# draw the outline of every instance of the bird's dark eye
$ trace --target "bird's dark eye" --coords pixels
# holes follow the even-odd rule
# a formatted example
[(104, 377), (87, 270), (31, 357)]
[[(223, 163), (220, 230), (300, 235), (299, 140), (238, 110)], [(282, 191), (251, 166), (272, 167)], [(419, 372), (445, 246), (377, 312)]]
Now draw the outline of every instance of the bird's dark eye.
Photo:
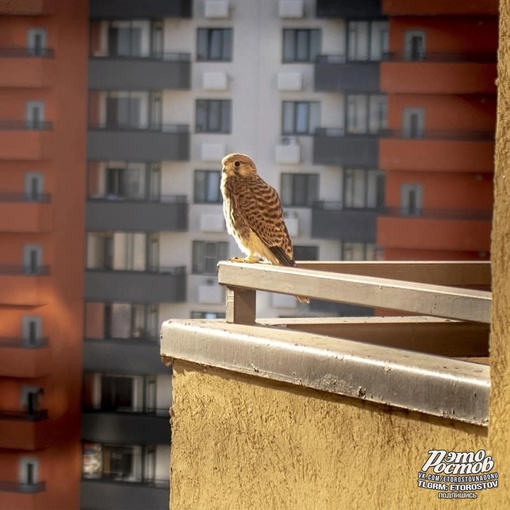
[(235, 161), (234, 164), (234, 165), (237, 169), (240, 165), (240, 162), (239, 161)]

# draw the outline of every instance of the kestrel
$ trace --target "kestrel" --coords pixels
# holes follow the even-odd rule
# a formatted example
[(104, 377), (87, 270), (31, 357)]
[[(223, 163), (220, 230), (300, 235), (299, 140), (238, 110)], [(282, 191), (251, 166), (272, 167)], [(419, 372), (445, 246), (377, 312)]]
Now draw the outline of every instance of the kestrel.
[[(259, 176), (254, 162), (245, 154), (233, 153), (224, 157), (222, 161), (222, 169), (221, 190), (223, 198), (223, 209), (228, 233), (232, 235), (240, 248), (247, 256), (240, 261), (251, 263), (259, 262), (261, 258), (266, 260), (274, 265), (295, 267), (292, 243), (284, 220), (282, 207), (277, 191), (269, 185)], [(309, 299), (301, 296), (295, 296), (301, 303), (309, 303)]]

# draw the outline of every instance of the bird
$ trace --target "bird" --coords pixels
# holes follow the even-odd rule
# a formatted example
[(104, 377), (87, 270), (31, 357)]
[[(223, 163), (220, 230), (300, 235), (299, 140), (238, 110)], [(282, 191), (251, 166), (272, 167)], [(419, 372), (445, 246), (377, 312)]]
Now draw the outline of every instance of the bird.
[[(277, 191), (263, 180), (258, 174), (256, 166), (252, 159), (245, 154), (237, 153), (232, 153), (225, 156), (222, 160), (222, 174), (220, 187), (223, 199), (223, 210), (228, 233), (234, 238), (242, 252), (246, 254), (245, 258), (232, 257), (229, 261), (236, 262), (257, 263), (264, 259), (273, 265), (295, 267), (296, 263), (294, 258), (292, 242), (285, 223), (280, 199)], [(301, 296), (295, 296), (300, 303), (310, 303), (309, 298)]]

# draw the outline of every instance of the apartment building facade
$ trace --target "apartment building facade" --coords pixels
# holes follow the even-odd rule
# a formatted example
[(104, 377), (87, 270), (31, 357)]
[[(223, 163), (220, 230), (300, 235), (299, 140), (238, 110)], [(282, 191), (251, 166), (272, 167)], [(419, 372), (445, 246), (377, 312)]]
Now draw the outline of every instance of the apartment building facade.
[[(0, 424), (2, 428), (0, 499), (30, 508), (62, 507), (101, 508), (167, 508), (170, 431), (171, 373), (158, 359), (160, 322), (169, 318), (223, 318), (225, 292), (216, 282), (216, 263), (240, 252), (225, 230), (219, 188), (221, 157), (232, 151), (252, 155), (262, 177), (279, 191), (298, 260), (473, 259), (488, 258), (495, 103), (496, 2), (486, 2), (483, 7), (442, 2), (357, 1), (295, 0), (175, 0), (65, 2), (32, 0), (13, 12), (9, 1), (0, 9), (2, 65), (0, 96), (4, 110), (0, 138), (0, 209), (0, 305), (2, 309), (0, 374), (3, 391)], [(308, 307), (298, 304), (293, 296), (260, 294), (257, 305), (262, 316), (349, 313), (352, 309), (314, 302)], [(31, 415), (28, 434), (17, 441), (23, 427), (7, 415), (13, 410)], [(69, 457), (53, 458), (61, 441), (68, 445)], [(72, 465), (74, 481), (61, 490), (60, 484)], [(55, 432), (64, 422), (69, 438)]]

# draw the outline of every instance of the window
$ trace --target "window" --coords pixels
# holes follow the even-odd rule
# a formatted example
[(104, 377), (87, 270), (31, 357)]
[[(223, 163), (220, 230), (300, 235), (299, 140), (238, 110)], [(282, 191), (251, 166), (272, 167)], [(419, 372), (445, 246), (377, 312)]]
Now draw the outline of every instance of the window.
[(194, 203), (221, 203), (222, 199), (220, 190), (221, 172), (219, 171), (199, 170), (195, 170), (194, 177)]
[(116, 303), (87, 302), (85, 306), (85, 337), (91, 339), (121, 339), (119, 338), (153, 340), (158, 338), (159, 328), (158, 306), (156, 304)]
[(22, 320), (21, 324), (22, 330), (22, 340), (24, 346), (29, 347), (40, 345), (41, 340), (42, 336), (42, 324), (41, 317), (37, 316), (22, 316)]
[(42, 28), (30, 28), (27, 32), (27, 44), (28, 54), (31, 56), (43, 56), (46, 54), (47, 42), (47, 33), (46, 29)]
[(400, 189), (400, 196), (401, 214), (408, 216), (418, 216), (421, 214), (423, 194), (423, 186), (420, 184), (401, 184)]
[(418, 61), (425, 59), (426, 49), (426, 35), (424, 31), (406, 31), (404, 35), (405, 53), (405, 57), (407, 60)]
[(403, 108), (403, 116), (404, 136), (407, 138), (422, 138), (424, 135), (424, 129), (425, 113), (423, 108)]
[(377, 260), (377, 253), (376, 246), (371, 243), (363, 243), (345, 242), (341, 242), (341, 260), (349, 261), (368, 260)]
[(343, 208), (376, 208), (384, 205), (384, 173), (378, 170), (356, 169), (345, 169), (343, 176)]
[(318, 260), (319, 258), (318, 256), (319, 250), (318, 246), (294, 246), (294, 256), (295, 260)]
[(227, 242), (216, 242), (194, 241), (193, 244), (193, 273), (198, 274), (217, 274), (217, 265), (220, 260), (226, 260), (228, 255), (229, 243)]
[(226, 314), (222, 312), (206, 312), (192, 311), (191, 314), (191, 318), (194, 319), (224, 319), (226, 316)]
[(197, 32), (197, 61), (232, 61), (232, 33), (232, 29), (226, 28), (199, 28)]
[(201, 99), (196, 101), (196, 133), (231, 133), (231, 100), (205, 100)]
[(28, 244), (30, 245), (24, 245), (23, 250), (23, 258), (24, 270), (25, 274), (40, 274), (42, 271), (42, 246), (37, 245)]
[(283, 101), (282, 120), (282, 134), (287, 135), (310, 135), (314, 133), (320, 122), (320, 102), (296, 101)]
[(346, 96), (346, 131), (350, 134), (358, 134), (377, 133), (386, 128), (387, 122), (387, 100), (386, 96), (380, 95), (350, 94)]
[(113, 233), (89, 232), (87, 235), (87, 269), (120, 270), (129, 270), (138, 271), (153, 270), (158, 267), (159, 241), (157, 234), (133, 233), (117, 232)]
[(33, 485), (38, 483), (39, 477), (39, 462), (37, 458), (31, 457), (20, 457), (19, 462), (19, 483), (22, 485)]
[(314, 62), (316, 57), (321, 53), (321, 30), (317, 29), (283, 29), (283, 62)]
[(281, 178), (281, 198), (283, 206), (306, 207), (311, 207), (314, 202), (318, 200), (319, 182), (319, 174), (304, 174), (282, 173)]
[(33, 172), (25, 174), (24, 184), (25, 190), (25, 199), (31, 201), (37, 201), (41, 200), (41, 196), (43, 192), (43, 175), (40, 173)]
[(35, 130), (44, 129), (45, 111), (45, 105), (43, 101), (27, 101), (25, 106), (26, 124), (26, 128)]
[(21, 410), (25, 412), (32, 417), (36, 417), (41, 411), (41, 399), (44, 392), (43, 388), (36, 386), (22, 386), (20, 394), (21, 400)]
[(384, 21), (349, 21), (347, 29), (347, 52), (348, 60), (355, 61), (378, 61), (382, 59), (383, 54), (388, 52), (389, 45), (388, 28), (388, 22)]

